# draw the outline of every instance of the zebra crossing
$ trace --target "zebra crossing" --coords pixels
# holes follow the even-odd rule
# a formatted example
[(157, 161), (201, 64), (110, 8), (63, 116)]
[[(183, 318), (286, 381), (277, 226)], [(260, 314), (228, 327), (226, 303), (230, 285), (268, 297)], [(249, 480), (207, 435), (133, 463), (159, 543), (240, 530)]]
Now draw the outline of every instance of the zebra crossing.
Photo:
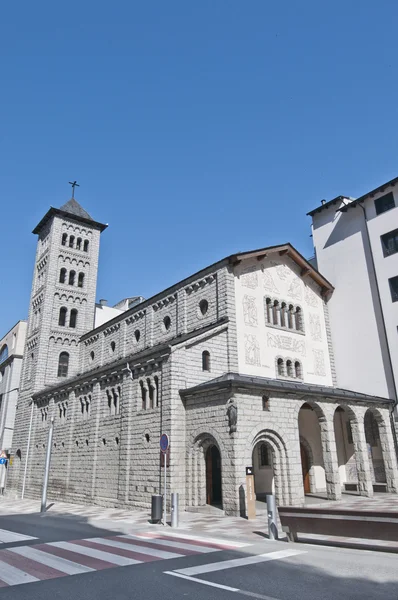
[(36, 537), (31, 536), (14, 532), (8, 530), (0, 529), (0, 546), (4, 544), (27, 541), (37, 539)]
[[(15, 546), (0, 550), (0, 588), (67, 576), (81, 574), (109, 568), (136, 565), (148, 562), (180, 558), (191, 555), (211, 553), (223, 550), (234, 550), (249, 545), (239, 542), (200, 538), (192, 535), (181, 535), (147, 532), (134, 535), (123, 534), (74, 540), (39, 543)], [(25, 539), (37, 539), (25, 535)]]

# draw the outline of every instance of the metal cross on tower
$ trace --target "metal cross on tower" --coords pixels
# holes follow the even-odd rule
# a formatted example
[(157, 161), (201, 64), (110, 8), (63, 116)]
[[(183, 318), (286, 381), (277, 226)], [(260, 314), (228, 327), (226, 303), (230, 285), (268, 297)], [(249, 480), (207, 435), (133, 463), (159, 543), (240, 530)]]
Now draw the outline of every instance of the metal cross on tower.
[(72, 187), (72, 198), (74, 198), (75, 187), (80, 187), (80, 186), (77, 182), (76, 180), (72, 182), (70, 181), (69, 183)]

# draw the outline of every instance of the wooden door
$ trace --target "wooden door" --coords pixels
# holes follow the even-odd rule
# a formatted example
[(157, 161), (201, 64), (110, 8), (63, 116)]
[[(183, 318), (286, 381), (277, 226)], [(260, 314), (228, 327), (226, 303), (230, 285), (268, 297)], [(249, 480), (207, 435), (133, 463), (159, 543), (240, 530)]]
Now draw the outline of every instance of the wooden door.
[(308, 456), (307, 452), (305, 448), (301, 443), (300, 445), (301, 455), (302, 473), (303, 479), (304, 493), (306, 494), (311, 492), (309, 473), (309, 465)]

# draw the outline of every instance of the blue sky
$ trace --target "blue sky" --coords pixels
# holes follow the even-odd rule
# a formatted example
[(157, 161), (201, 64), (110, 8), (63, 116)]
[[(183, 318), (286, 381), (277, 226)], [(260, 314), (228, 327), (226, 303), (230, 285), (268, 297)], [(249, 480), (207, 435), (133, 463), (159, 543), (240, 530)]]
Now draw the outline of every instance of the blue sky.
[(398, 119), (397, 38), (398, 5), (391, 1), (314, 1), (220, 0), (74, 1), (24, 1), (4, 4), (1, 9), (0, 180), (1, 205), (0, 336), (18, 320), (27, 316), (36, 240), (30, 232), (50, 206), (59, 206), (70, 198), (69, 180), (76, 178), (81, 185), (75, 196), (94, 218), (110, 225), (102, 235), (97, 298), (107, 298), (111, 305), (129, 294), (148, 297), (201, 268), (233, 252), (290, 241), (306, 256), (312, 255), (308, 210), (340, 193), (357, 196), (398, 175), (396, 133)]

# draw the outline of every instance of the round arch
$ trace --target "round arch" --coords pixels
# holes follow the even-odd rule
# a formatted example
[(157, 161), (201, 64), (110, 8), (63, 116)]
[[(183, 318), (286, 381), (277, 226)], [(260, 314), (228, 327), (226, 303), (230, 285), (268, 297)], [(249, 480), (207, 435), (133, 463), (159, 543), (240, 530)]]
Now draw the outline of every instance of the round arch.
[(214, 432), (204, 431), (194, 436), (188, 454), (188, 484), (187, 502), (189, 506), (203, 506), (207, 504), (212, 504), (222, 507), (223, 488), (222, 483), (222, 469), (224, 454), (222, 446), (219, 442), (218, 437)]

